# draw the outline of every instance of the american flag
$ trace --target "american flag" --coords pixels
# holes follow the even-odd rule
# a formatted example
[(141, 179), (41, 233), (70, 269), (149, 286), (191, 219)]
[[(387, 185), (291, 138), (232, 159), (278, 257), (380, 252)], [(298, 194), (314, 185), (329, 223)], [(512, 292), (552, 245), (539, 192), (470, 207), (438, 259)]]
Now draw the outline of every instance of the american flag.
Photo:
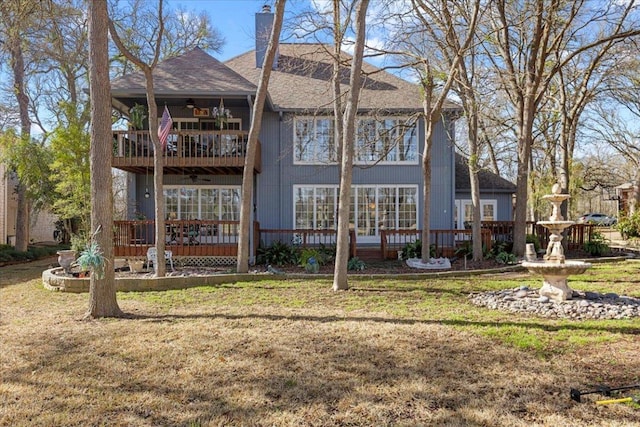
[(161, 144), (163, 151), (166, 147), (167, 139), (170, 132), (172, 128), (173, 121), (166, 105), (165, 105), (162, 117), (160, 123), (159, 127), (158, 134)]

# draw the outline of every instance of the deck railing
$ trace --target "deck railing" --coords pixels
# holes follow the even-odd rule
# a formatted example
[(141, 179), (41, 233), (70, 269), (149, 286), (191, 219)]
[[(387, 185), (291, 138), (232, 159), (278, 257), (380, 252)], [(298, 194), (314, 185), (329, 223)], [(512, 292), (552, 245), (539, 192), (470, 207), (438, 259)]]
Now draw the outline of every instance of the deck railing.
[[(443, 230), (430, 230), (430, 242), (434, 247), (436, 257), (452, 257), (460, 247), (471, 242), (472, 232), (466, 229), (445, 229)], [(381, 230), (380, 234), (381, 240), (381, 252), (383, 257), (387, 259), (397, 258), (397, 252), (402, 250), (408, 244), (422, 239), (422, 231), (415, 229), (403, 229), (401, 230)], [(492, 245), (491, 232), (488, 230), (481, 230), (483, 246), (490, 250)]]
[[(173, 132), (169, 134), (163, 158), (165, 167), (243, 167), (246, 153), (249, 132), (232, 130), (219, 130), (217, 131), (189, 131)], [(122, 168), (133, 167), (152, 167), (154, 148), (148, 131), (113, 131), (114, 151), (113, 166)], [(260, 142), (257, 146), (255, 168), (260, 172), (261, 157)]]
[[(239, 221), (191, 220), (166, 220), (164, 237), (166, 247), (178, 256), (236, 256), (239, 231)], [(255, 222), (253, 227), (254, 243), (253, 254), (260, 247), (265, 248), (277, 242), (301, 248), (327, 246), (334, 246), (336, 242), (336, 230), (286, 229), (261, 229), (259, 223)], [(144, 256), (148, 248), (155, 245), (155, 220), (138, 220), (136, 221), (114, 221), (114, 251), (116, 256)], [(435, 246), (436, 256), (453, 256), (456, 250), (472, 241), (472, 231), (468, 229), (452, 229), (448, 230), (430, 230), (430, 243)], [(380, 230), (380, 246), (381, 256), (385, 258), (397, 258), (397, 252), (402, 250), (407, 244), (421, 239), (421, 230), (412, 229)], [(481, 233), (483, 247), (489, 251), (495, 242), (513, 242), (513, 222), (494, 222), (483, 222)], [(578, 249), (591, 239), (596, 227), (588, 224), (575, 224), (568, 229), (566, 238), (569, 249)], [(536, 235), (542, 248), (547, 247), (549, 235), (548, 229), (530, 222), (526, 233)], [(357, 237), (354, 230), (350, 230), (349, 256), (357, 256)]]
[[(191, 220), (166, 220), (165, 225), (165, 231), (163, 236), (167, 250), (172, 250), (176, 256), (235, 256), (237, 252), (239, 221)], [(155, 220), (138, 220), (136, 221), (114, 221), (114, 251), (116, 256), (145, 256), (148, 248), (155, 245)]]

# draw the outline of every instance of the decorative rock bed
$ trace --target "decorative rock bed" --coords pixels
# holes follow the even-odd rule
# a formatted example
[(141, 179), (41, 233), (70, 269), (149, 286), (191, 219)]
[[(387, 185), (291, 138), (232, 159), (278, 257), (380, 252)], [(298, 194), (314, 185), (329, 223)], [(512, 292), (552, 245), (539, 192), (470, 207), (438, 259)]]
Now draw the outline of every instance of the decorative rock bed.
[(640, 317), (640, 299), (626, 296), (620, 296), (614, 293), (603, 294), (595, 292), (573, 291), (572, 299), (556, 302), (546, 297), (540, 296), (537, 289), (531, 289), (525, 285), (519, 288), (473, 294), (469, 295), (470, 301), (476, 305), (508, 312), (523, 312), (547, 318), (561, 318), (577, 320), (598, 319), (623, 319)]

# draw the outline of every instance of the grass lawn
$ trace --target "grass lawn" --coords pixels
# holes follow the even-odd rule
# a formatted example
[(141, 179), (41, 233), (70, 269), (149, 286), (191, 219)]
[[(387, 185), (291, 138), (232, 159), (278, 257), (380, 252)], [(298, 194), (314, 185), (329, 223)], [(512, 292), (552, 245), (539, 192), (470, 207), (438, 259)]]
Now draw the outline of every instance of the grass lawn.
[[(408, 281), (387, 279), (352, 281), (350, 291), (332, 292), (330, 281), (265, 281), (174, 291), (118, 294), (119, 303), (129, 318), (82, 321), (89, 295), (57, 293), (44, 290), (39, 278), (45, 262), (0, 268), (0, 426), (416, 426), (640, 426), (640, 406), (633, 404), (594, 405), (600, 394), (587, 395), (580, 404), (569, 399), (569, 388), (589, 389), (599, 384), (618, 386), (640, 383), (640, 319), (615, 321), (577, 321), (551, 320), (493, 311), (469, 304), (469, 293), (525, 285), (540, 287), (540, 279), (524, 273)], [(637, 263), (596, 264), (587, 274), (570, 278), (573, 289), (615, 292), (640, 297)], [(623, 395), (640, 394), (640, 388)]]

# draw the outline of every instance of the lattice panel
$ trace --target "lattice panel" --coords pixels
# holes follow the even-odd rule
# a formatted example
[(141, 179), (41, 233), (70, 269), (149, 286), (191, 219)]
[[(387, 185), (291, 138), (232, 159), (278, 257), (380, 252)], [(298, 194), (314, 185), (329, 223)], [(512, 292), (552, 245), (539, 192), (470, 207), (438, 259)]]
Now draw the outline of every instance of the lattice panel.
[(226, 267), (235, 266), (237, 262), (237, 257), (221, 256), (213, 256), (207, 257), (199, 256), (197, 257), (174, 257), (174, 258), (178, 264), (183, 266), (206, 267)]

